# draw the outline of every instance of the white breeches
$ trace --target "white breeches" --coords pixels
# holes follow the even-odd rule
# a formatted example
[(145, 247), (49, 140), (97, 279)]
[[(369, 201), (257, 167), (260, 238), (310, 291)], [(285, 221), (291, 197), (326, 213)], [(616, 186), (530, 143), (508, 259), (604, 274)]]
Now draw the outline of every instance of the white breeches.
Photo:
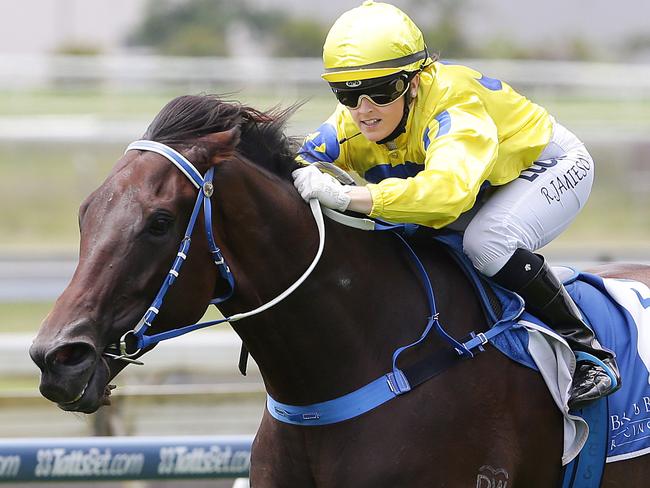
[(549, 243), (569, 226), (586, 203), (590, 193), (594, 177), (594, 164), (582, 141), (555, 121), (551, 140), (536, 162), (516, 179), (496, 190), (476, 212), (465, 229), (463, 244), (464, 250), (478, 270), (486, 276), (492, 276), (500, 270), (518, 248), (534, 251)]

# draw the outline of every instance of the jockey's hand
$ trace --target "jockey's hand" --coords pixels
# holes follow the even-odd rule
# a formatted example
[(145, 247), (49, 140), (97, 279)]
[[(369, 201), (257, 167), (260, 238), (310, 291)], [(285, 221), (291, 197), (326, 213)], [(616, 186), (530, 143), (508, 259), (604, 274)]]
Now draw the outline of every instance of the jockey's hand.
[(343, 212), (348, 208), (351, 199), (348, 194), (352, 187), (347, 185), (343, 185), (330, 175), (322, 172), (315, 166), (310, 165), (293, 171), (294, 185), (304, 200), (308, 202), (309, 200), (314, 198), (318, 199), (321, 204), (329, 208)]

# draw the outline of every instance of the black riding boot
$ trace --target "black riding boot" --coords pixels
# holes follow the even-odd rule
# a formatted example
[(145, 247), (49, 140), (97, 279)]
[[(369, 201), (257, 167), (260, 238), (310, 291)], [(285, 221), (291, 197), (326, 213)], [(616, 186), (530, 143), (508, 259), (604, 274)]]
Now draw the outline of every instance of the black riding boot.
[(591, 354), (604, 363), (616, 379), (615, 383), (602, 366), (586, 360), (578, 359), (569, 402), (570, 408), (577, 409), (596, 399), (610, 394), (620, 388), (620, 376), (613, 352), (603, 348), (596, 339), (593, 332), (583, 320), (581, 312), (562, 284), (545, 262), (543, 257), (526, 250), (518, 249), (513, 256), (493, 278), (498, 284), (519, 294), (524, 300), (528, 311), (548, 324), (566, 340), (572, 350)]

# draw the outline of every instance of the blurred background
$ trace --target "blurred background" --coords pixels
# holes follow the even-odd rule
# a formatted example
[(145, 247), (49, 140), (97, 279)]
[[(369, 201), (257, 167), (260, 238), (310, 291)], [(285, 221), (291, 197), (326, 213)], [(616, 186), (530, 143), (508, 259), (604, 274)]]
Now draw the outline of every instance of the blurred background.
[[(322, 43), (331, 24), (344, 11), (361, 2), (285, 0), (112, 0), (25, 0), (0, 4), (0, 283), (0, 437), (171, 434), (254, 434), (263, 408), (264, 395), (255, 366), (246, 379), (237, 375), (238, 340), (229, 329), (200, 332), (162, 345), (145, 359), (146, 367), (130, 366), (119, 379), (113, 407), (91, 416), (65, 414), (39, 397), (37, 372), (27, 356), (27, 349), (40, 323), (74, 271), (78, 246), (77, 209), (82, 199), (101, 182), (128, 143), (140, 137), (155, 114), (173, 96), (189, 93), (218, 93), (261, 109), (307, 101), (287, 128), (292, 135), (304, 135), (319, 125), (334, 108), (334, 99), (320, 76)], [(650, 32), (648, 0), (626, 0), (624, 9), (604, 0), (545, 1), (471, 0), (393, 1), (421, 26), (430, 49), (508, 83), (547, 109), (585, 141), (597, 164), (597, 178), (589, 204), (569, 230), (543, 251), (554, 263), (586, 267), (593, 263), (613, 260), (650, 261)]]

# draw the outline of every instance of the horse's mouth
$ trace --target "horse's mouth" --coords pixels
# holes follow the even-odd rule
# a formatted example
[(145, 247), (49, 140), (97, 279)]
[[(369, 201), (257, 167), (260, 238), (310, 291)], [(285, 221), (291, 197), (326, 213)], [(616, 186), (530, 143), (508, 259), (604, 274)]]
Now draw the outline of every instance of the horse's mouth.
[(86, 413), (94, 413), (102, 406), (111, 404), (110, 398), (111, 392), (114, 386), (108, 384), (110, 377), (110, 370), (105, 361), (101, 359), (94, 370), (92, 375), (88, 381), (81, 389), (80, 393), (71, 400), (57, 403), (58, 407), (65, 411), (70, 411)]
[(73, 400), (59, 403), (60, 406), (72, 405), (79, 401), (83, 396), (88, 386), (87, 382), (83, 387), (81, 393), (75, 398)]

